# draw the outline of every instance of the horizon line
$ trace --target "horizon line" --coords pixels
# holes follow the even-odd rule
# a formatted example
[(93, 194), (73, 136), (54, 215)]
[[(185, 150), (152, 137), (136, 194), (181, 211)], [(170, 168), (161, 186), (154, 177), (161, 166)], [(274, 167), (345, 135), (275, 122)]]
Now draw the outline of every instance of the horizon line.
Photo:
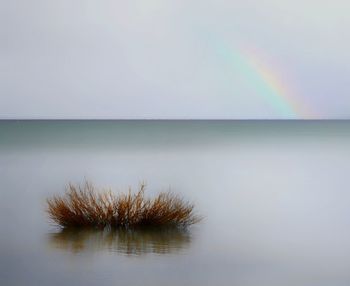
[(240, 119), (232, 118), (0, 118), (0, 121), (349, 121), (350, 118), (317, 118), (313, 119), (297, 118), (244, 118)]

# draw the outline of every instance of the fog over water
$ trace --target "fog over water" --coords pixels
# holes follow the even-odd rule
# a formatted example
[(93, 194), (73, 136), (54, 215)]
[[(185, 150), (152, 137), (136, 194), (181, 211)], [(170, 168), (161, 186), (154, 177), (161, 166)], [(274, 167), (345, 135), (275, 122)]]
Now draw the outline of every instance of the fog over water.
[[(0, 121), (0, 266), (0, 285), (7, 285), (181, 285), (239, 285), (243, 286), (282, 285), (349, 285), (350, 279), (348, 268), (350, 261), (350, 192), (349, 188), (350, 142), (350, 122), (346, 121), (36, 121)], [(50, 223), (45, 212), (45, 199), (51, 195), (63, 193), (68, 182), (82, 183), (86, 178), (99, 187), (110, 187), (116, 192), (126, 191), (129, 186), (136, 190), (140, 182), (147, 181), (146, 194), (150, 196), (169, 189), (194, 202), (199, 213), (204, 216), (204, 220), (186, 231), (164, 232), (63, 232)]]

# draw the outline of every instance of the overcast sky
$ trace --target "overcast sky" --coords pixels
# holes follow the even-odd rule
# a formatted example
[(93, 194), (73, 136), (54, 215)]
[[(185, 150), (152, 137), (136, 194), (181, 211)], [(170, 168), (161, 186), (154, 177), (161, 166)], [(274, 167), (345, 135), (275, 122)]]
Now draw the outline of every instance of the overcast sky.
[(171, 0), (123, 0), (0, 0), (0, 118), (7, 118), (215, 118), (236, 119), (259, 118), (350, 118), (350, 0), (249, 0), (241, 1), (223, 0), (207, 1)]

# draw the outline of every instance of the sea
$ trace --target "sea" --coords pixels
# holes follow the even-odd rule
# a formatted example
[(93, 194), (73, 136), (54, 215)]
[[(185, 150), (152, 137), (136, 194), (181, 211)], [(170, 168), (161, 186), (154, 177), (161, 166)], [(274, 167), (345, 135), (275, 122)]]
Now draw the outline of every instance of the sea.
[[(73, 285), (164, 286), (233, 286), (324, 286), (349, 286), (350, 280), (350, 121), (256, 121), (124, 120), (120, 121), (66, 120), (2, 120), (0, 127), (0, 285), (7, 286)], [(64, 194), (68, 184), (83, 184), (88, 181), (98, 189), (110, 189), (116, 193), (138, 190), (141, 183), (146, 183), (146, 196), (152, 197), (163, 191), (171, 191), (194, 203), (196, 212), (203, 217), (202, 221), (186, 229), (158, 231), (63, 230), (51, 221), (46, 212), (46, 200), (52, 196)]]

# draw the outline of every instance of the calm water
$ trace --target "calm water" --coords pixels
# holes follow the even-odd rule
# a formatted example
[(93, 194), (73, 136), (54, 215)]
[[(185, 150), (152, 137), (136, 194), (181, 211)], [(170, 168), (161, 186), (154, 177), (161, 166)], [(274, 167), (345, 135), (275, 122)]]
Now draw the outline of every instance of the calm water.
[[(342, 121), (325, 122), (269, 121), (231, 122), (113, 121), (76, 121), (0, 122), (0, 285), (133, 285), (158, 286), (185, 285), (237, 285), (244, 286), (331, 285), (338, 286), (350, 284), (350, 122)], [(205, 218), (202, 222), (186, 231), (110, 232), (63, 232), (49, 223), (45, 211), (45, 197), (62, 192), (68, 182), (81, 183), (86, 178), (99, 187), (110, 187), (117, 191), (125, 191), (129, 186), (136, 189), (140, 181), (147, 181), (149, 196), (170, 188), (195, 202), (198, 210)]]

